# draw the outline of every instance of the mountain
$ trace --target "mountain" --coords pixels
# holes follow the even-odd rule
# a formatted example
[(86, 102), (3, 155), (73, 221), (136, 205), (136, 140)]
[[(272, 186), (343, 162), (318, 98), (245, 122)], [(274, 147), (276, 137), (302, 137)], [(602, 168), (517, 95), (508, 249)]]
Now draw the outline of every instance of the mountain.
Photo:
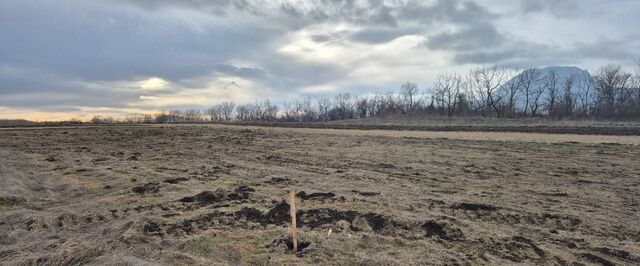
[[(557, 81), (558, 98), (563, 95), (565, 83), (571, 78), (575, 78), (572, 90), (574, 93), (580, 90), (581, 88), (582, 81), (586, 79), (591, 78), (591, 74), (587, 71), (574, 66), (549, 66), (542, 68), (535, 68), (535, 75), (536, 79), (532, 82), (531, 91), (537, 91), (537, 90), (545, 87), (545, 81), (549, 79), (554, 73)], [(504, 91), (504, 93), (508, 93), (509, 89), (508, 89), (512, 84), (516, 84), (519, 80), (523, 79), (527, 74), (525, 70), (507, 82), (500, 90)], [(525, 98), (523, 93), (519, 92), (516, 102), (516, 108), (523, 108), (525, 104)], [(545, 103), (549, 97), (549, 91), (546, 90), (541, 94), (540, 103)]]

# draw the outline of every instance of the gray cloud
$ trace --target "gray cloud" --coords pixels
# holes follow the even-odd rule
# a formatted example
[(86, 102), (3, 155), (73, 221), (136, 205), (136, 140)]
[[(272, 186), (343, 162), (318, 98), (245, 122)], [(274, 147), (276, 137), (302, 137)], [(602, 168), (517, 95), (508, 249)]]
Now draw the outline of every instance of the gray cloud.
[(231, 65), (225, 64), (219, 64), (214, 67), (214, 70), (221, 73), (232, 76), (240, 77), (249, 79), (254, 80), (262, 79), (266, 78), (266, 73), (263, 69), (250, 67), (239, 67)]
[(261, 49), (260, 44), (267, 42), (276, 35), (259, 25), (204, 25), (205, 29), (197, 29), (177, 18), (156, 16), (120, 8), (110, 8), (102, 5), (90, 4), (62, 5), (46, 1), (37, 5), (25, 2), (9, 8), (15, 11), (3, 15), (0, 19), (0, 32), (3, 37), (0, 46), (1, 50), (14, 51), (2, 57), (3, 63), (25, 67), (36, 67), (46, 69), (61, 75), (76, 75), (87, 80), (119, 80), (134, 76), (160, 76), (170, 79), (178, 79), (204, 75), (213, 67), (232, 58), (238, 54), (251, 49)]
[(639, 55), (626, 46), (635, 43), (636, 48), (640, 44), (636, 39), (622, 40), (618, 40), (600, 39), (594, 42), (577, 42), (573, 43), (568, 47), (564, 47), (553, 44), (546, 44), (530, 42), (514, 41), (504, 42), (499, 46), (487, 49), (461, 52), (456, 54), (454, 60), (458, 63), (463, 64), (467, 63), (478, 64), (504, 64), (516, 66), (541, 66), (554, 64), (558, 65), (575, 64), (579, 64), (587, 60), (601, 59), (606, 61), (619, 62), (624, 62), (637, 57)]
[[(404, 35), (421, 35), (426, 37), (426, 45), (399, 52), (398, 56), (417, 57), (425, 53), (437, 52), (446, 54), (453, 60), (435, 68), (480, 64), (549, 64), (588, 63), (600, 60), (623, 60), (636, 56), (640, 44), (635, 37), (640, 33), (634, 25), (640, 23), (640, 18), (628, 11), (640, 8), (638, 0), (620, 0), (606, 6), (595, 0), (580, 1), (570, 0), (555, 1), (545, 0), (512, 1), (506, 0), (361, 1), (217, 0), (119, 0), (110, 2), (74, 0), (61, 1), (47, 0), (38, 1), (0, 0), (0, 107), (29, 108), (46, 111), (59, 110), (76, 110), (81, 107), (126, 108), (138, 104), (141, 96), (148, 93), (130, 85), (151, 77), (158, 77), (170, 82), (171, 86), (155, 92), (159, 94), (169, 95), (188, 89), (209, 90), (208, 84), (221, 78), (228, 91), (244, 89), (241, 81), (250, 81), (256, 91), (268, 91), (272, 97), (305, 94), (301, 88), (331, 84), (346, 84), (360, 92), (371, 87), (367, 80), (353, 73), (364, 68), (387, 68), (392, 75), (399, 75), (393, 68), (401, 64), (403, 58), (392, 58), (372, 48), (368, 58), (357, 58), (346, 64), (339, 60), (312, 60), (282, 53), (281, 48), (295, 40), (292, 36), (304, 36), (327, 56), (336, 51), (357, 56), (364, 50), (385, 44)], [(580, 23), (584, 28), (574, 29), (566, 36), (553, 35), (560, 29), (569, 29), (557, 20)], [(530, 32), (531, 17), (548, 26), (542, 30)], [(601, 19), (591, 23), (590, 13), (604, 9)], [(414, 77), (394, 76), (388, 79), (405, 79)], [(434, 67), (426, 64), (414, 66), (420, 68)]]

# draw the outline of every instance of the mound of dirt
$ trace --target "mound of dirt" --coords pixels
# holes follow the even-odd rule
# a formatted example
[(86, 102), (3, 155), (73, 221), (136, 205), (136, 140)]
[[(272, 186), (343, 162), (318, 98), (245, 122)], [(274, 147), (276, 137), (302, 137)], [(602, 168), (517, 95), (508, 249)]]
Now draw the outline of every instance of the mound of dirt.
[(422, 227), (428, 237), (433, 236), (437, 236), (444, 240), (451, 241), (464, 239), (464, 235), (460, 229), (455, 227), (447, 220), (443, 220), (435, 221), (431, 220), (424, 223)]

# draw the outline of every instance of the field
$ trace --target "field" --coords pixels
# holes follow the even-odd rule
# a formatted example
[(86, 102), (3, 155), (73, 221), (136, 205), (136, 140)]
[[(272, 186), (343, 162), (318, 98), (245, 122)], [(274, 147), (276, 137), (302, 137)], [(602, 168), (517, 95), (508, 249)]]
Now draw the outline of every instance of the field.
[(547, 118), (503, 118), (481, 117), (452, 117), (414, 114), (412, 115), (391, 115), (383, 117), (375, 117), (308, 123), (284, 122), (265, 122), (261, 123), (251, 122), (247, 125), (252, 125), (286, 127), (348, 129), (375, 130), (427, 131), (438, 132), (508, 132), (531, 133), (563, 134), (598, 135), (640, 136), (640, 122), (636, 120), (622, 121), (597, 120), (589, 119), (568, 119), (562, 120)]
[[(488, 265), (504, 264), (587, 265), (640, 265), (640, 136), (626, 136), (477, 132), (442, 132), (324, 129), (195, 125), (159, 125), (151, 126), (127, 126), (20, 128), (0, 129), (0, 265), (116, 264), (147, 265), (275, 264), (412, 265), (437, 264)], [(301, 244), (297, 253), (290, 249), (288, 189), (298, 191), (298, 221)]]

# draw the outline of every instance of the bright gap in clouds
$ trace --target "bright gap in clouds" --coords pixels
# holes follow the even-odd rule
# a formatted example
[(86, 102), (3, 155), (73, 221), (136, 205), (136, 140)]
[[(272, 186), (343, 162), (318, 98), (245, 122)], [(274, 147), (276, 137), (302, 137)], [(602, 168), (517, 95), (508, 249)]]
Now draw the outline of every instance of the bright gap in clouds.
[(139, 86), (144, 90), (154, 90), (166, 88), (169, 84), (170, 83), (166, 81), (161, 78), (155, 77), (153, 77), (139, 82)]

